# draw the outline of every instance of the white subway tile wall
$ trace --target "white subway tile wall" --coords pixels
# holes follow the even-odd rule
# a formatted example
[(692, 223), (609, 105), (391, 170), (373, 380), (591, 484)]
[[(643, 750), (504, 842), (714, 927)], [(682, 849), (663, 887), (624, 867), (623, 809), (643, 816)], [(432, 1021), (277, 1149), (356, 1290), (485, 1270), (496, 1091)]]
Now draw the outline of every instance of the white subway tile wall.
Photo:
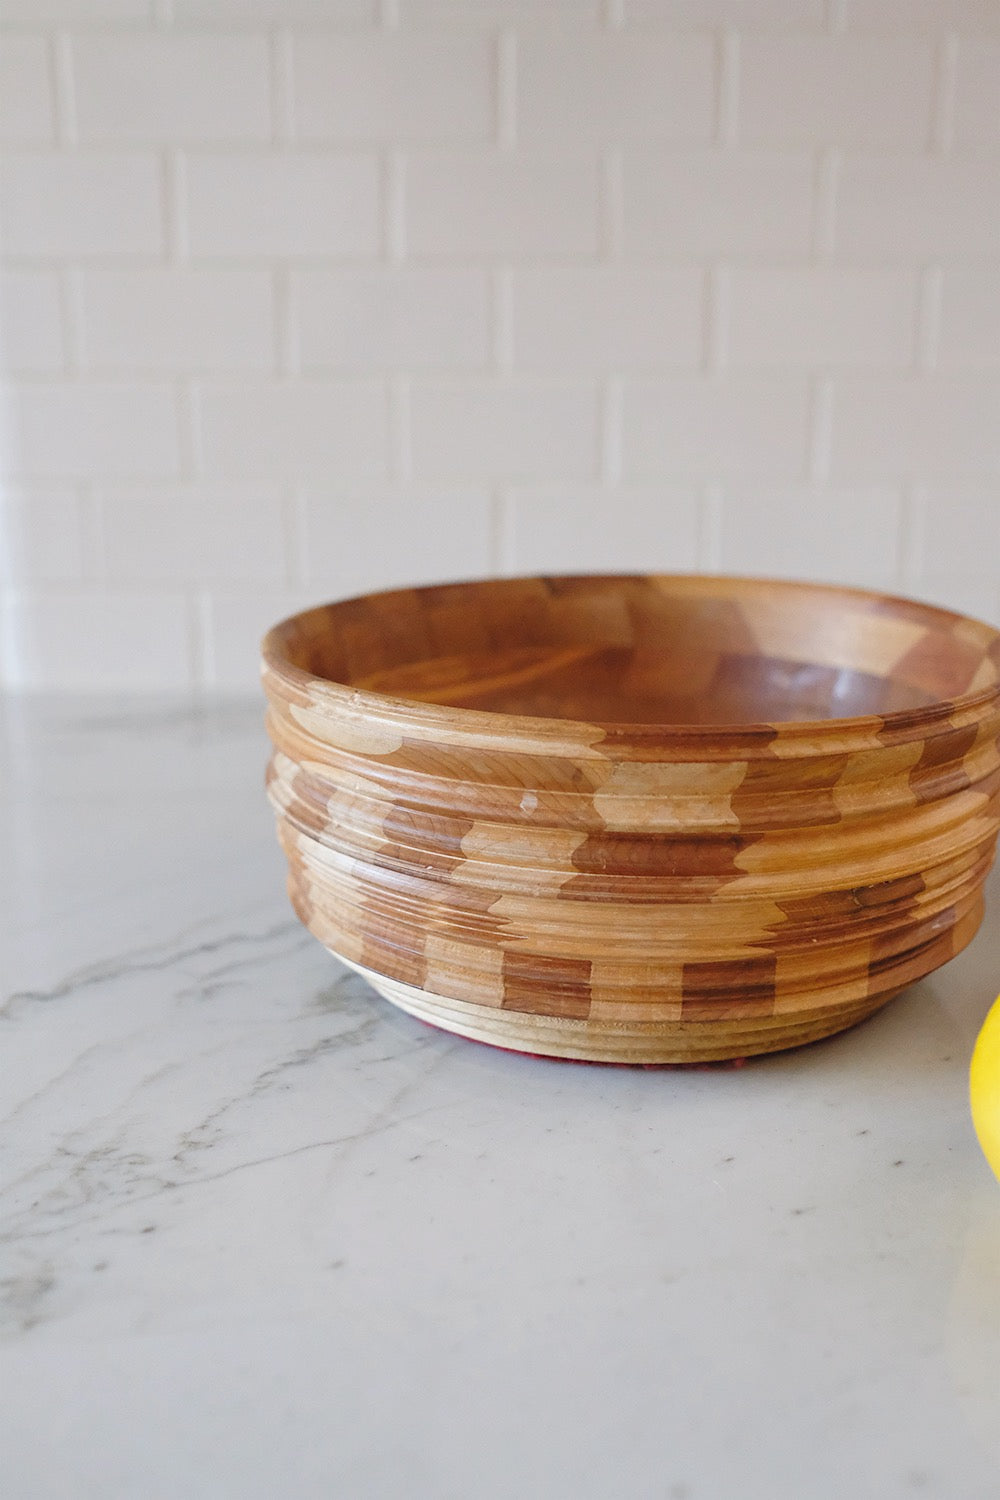
[[(948, 267), (942, 277), (938, 357), (940, 366), (945, 369), (1000, 370), (1000, 263), (994, 264)], [(1000, 95), (996, 104), (1000, 111)]]
[(60, 277), (54, 270), (0, 268), (0, 353), (4, 373), (59, 371), (65, 368), (66, 346), (61, 301)]
[(82, 36), (71, 43), (76, 129), (81, 143), (124, 142), (187, 143), (265, 141), (270, 137), (271, 116), (268, 99), (270, 56), (266, 37), (169, 35), (145, 34)]
[(493, 287), (487, 268), (378, 266), (355, 269), (325, 266), (291, 271), (292, 322), (295, 327), (301, 368), (305, 371), (487, 370), (492, 359)]
[[(821, 163), (807, 151), (775, 148), (747, 149), (737, 145), (731, 148), (629, 147), (622, 153), (620, 220), (608, 224), (609, 249), (620, 238), (623, 256), (649, 260), (751, 260), (802, 261), (808, 258), (819, 208), (817, 187)], [(618, 220), (616, 193), (608, 195), (608, 218)]]
[(716, 569), (829, 579), (908, 592), (1000, 622), (1000, 4), (995, 0), (5, 0), (0, 31), (0, 683), (33, 688), (254, 688), (259, 636), (269, 623), (311, 602), (366, 589), (522, 570)]
[(375, 151), (307, 149), (272, 150), (250, 149), (193, 151), (178, 162), (174, 209), (178, 250), (186, 250), (194, 258), (222, 257), (244, 261), (272, 258), (289, 262), (305, 257), (375, 257), (380, 249), (379, 162)]
[(428, 141), (491, 142), (494, 122), (497, 70), (495, 37), (474, 35), (402, 35), (385, 32), (318, 36), (301, 34), (291, 40), (291, 89), (296, 103), (291, 118), (294, 137), (302, 141), (413, 142)]
[(0, 160), (0, 244), (5, 257), (40, 258), (66, 266), (78, 257), (160, 254), (164, 245), (163, 165), (152, 151), (28, 150), (5, 149)]
[[(414, 559), (418, 557), (424, 581), (446, 580), (466, 576), (481, 576), (491, 571), (491, 503), (488, 489), (450, 485), (339, 491), (328, 485), (306, 486), (301, 496), (301, 575), (316, 591), (330, 590), (329, 597), (355, 591), (408, 585), (414, 578)], [(428, 535), (433, 538), (433, 555), (428, 558)]]
[(156, 480), (179, 477), (181, 465), (178, 413), (175, 387), (163, 382), (119, 382), (55, 380), (47, 378), (11, 386), (3, 417), (5, 430), (1, 459), (4, 475), (25, 482), (72, 479), (82, 484), (96, 477)]
[(802, 37), (743, 37), (739, 47), (739, 131), (747, 142), (786, 145), (855, 144), (862, 147), (898, 147), (919, 150), (928, 142), (934, 101), (935, 53), (929, 40), (889, 39), (852, 36)]
[(269, 271), (256, 268), (188, 268), (180, 265), (144, 268), (84, 269), (74, 272), (73, 292), (79, 316), (79, 360), (86, 371), (166, 371), (180, 374), (207, 371), (273, 371), (275, 346), (273, 278)]
[(376, 381), (247, 379), (195, 383), (193, 390), (193, 423), (198, 441), (194, 465), (205, 477), (218, 483), (227, 479), (328, 482), (380, 479), (388, 476), (389, 442), (389, 411), (387, 394), (381, 382)]
[(5, 38), (0, 53), (0, 136), (5, 142), (48, 143), (53, 141), (55, 132), (53, 80), (47, 39), (43, 36), (11, 34)]
[(701, 534), (701, 506), (698, 488), (673, 485), (608, 487), (584, 485), (517, 487), (511, 489), (507, 543), (502, 558), (503, 572), (556, 572), (564, 568), (567, 530), (574, 534), (574, 567), (589, 571), (646, 571), (653, 555), (664, 572), (697, 570)]

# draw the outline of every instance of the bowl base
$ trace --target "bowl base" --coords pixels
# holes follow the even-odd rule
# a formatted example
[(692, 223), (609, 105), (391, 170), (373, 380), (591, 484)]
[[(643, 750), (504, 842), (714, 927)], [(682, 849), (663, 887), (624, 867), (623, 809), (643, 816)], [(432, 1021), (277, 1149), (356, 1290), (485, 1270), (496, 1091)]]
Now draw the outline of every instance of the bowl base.
[(444, 1031), (507, 1050), (581, 1061), (642, 1065), (693, 1064), (740, 1059), (785, 1050), (829, 1037), (862, 1021), (898, 995), (906, 985), (837, 1006), (825, 1005), (813, 1012), (762, 1018), (730, 1018), (707, 1022), (679, 1021), (673, 1027), (663, 1022), (621, 1022), (613, 1027), (605, 1020), (598, 1025), (582, 1020), (533, 1014), (477, 1004), (435, 994), (379, 974), (334, 952), (334, 957), (365, 979), (377, 993), (401, 1010)]

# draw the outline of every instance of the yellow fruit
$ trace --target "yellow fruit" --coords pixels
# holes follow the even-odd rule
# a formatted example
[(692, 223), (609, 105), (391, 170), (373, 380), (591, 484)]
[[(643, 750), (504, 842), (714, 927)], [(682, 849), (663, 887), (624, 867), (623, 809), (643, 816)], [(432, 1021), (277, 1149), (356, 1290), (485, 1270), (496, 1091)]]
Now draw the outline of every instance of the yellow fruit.
[(970, 1067), (970, 1102), (973, 1121), (981, 1146), (995, 1174), (1000, 1180), (1000, 998), (989, 1011), (975, 1046)]

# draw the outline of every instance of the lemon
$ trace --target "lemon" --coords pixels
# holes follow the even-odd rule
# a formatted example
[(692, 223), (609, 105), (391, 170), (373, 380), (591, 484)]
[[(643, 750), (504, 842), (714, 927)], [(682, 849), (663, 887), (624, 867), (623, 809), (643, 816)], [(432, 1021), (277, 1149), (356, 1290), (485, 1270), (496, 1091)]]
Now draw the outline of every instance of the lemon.
[(1000, 1178), (1000, 997), (987, 1015), (973, 1052), (970, 1070), (970, 1102), (973, 1121), (980, 1144), (995, 1174)]

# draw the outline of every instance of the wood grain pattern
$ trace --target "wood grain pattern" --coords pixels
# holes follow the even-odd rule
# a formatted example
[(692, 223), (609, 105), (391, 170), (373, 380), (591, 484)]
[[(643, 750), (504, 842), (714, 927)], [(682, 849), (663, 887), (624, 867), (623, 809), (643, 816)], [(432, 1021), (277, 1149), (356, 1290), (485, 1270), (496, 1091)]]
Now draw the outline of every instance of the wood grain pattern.
[(588, 1059), (647, 1063), (713, 1060), (791, 1047), (850, 1026), (959, 951), (976, 931), (1000, 821), (1000, 635), (986, 625), (921, 604), (862, 591), (744, 579), (643, 576), (513, 579), (388, 592), (320, 607), (277, 626), (264, 641), (264, 679), (274, 751), (268, 779), (296, 912), (316, 936), (396, 1004), (446, 1029), (511, 1048)]

